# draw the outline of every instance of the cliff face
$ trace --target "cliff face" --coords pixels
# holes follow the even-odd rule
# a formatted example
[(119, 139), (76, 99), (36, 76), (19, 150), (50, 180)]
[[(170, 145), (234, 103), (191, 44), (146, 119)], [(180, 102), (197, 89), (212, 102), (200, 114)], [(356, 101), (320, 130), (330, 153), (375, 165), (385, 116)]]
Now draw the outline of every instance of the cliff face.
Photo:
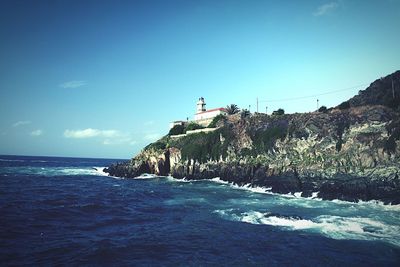
[(395, 108), (381, 105), (362, 105), (343, 109), (332, 109), (322, 112), (270, 116), (263, 114), (256, 114), (249, 116), (238, 114), (221, 119), (217, 124), (218, 129), (213, 132), (188, 135), (177, 139), (166, 136), (147, 147), (131, 161), (111, 166), (107, 170), (111, 176), (135, 177), (143, 173), (153, 173), (157, 175), (171, 175), (177, 178), (196, 179), (208, 179), (216, 177), (240, 185), (248, 184), (271, 188), (271, 192), (284, 193), (302, 192), (302, 196), (310, 196), (314, 192), (319, 192), (318, 196), (325, 199), (340, 199), (354, 201), (376, 199), (394, 203), (400, 203), (400, 141), (400, 116)]

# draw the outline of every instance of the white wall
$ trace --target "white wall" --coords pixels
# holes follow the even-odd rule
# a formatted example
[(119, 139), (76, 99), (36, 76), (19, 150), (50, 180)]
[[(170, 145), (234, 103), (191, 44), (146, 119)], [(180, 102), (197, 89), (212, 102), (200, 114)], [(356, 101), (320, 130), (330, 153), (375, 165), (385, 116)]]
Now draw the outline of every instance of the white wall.
[(194, 120), (210, 119), (215, 117), (220, 114), (226, 114), (226, 113), (220, 110), (215, 110), (217, 111), (206, 112), (198, 114), (195, 114), (194, 118), (196, 119)]

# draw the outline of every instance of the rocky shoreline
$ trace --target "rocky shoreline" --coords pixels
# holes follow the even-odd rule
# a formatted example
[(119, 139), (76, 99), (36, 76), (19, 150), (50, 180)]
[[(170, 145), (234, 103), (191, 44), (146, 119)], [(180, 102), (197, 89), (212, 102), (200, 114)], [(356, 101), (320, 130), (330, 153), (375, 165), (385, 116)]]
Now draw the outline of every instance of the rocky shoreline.
[[(212, 179), (218, 177), (222, 180), (240, 186), (250, 185), (252, 187), (260, 187), (269, 188), (271, 192), (283, 194), (302, 192), (301, 197), (311, 197), (314, 192), (318, 192), (317, 197), (326, 200), (338, 199), (353, 202), (374, 200), (378, 200), (388, 204), (400, 204), (400, 181), (397, 170), (393, 169), (390, 175), (384, 176), (377, 176), (372, 169), (370, 175), (358, 176), (346, 174), (337, 174), (327, 177), (322, 173), (317, 174), (304, 172), (299, 173), (295, 168), (276, 173), (274, 169), (269, 169), (264, 166), (243, 165), (230, 163), (209, 163), (205, 165), (194, 162), (188, 162), (168, 172), (168, 167), (163, 163), (157, 166), (158, 171), (155, 171), (154, 166), (143, 163), (138, 166), (133, 165), (129, 162), (113, 165), (104, 170), (110, 175), (119, 177), (134, 178), (144, 173), (150, 173), (162, 176), (170, 175), (178, 179), (195, 180)], [(384, 173), (388, 170), (380, 170)]]
[[(356, 202), (360, 201), (378, 200), (388, 204), (400, 204), (400, 97), (392, 98), (393, 91), (390, 86), (392, 80), (400, 82), (400, 71), (387, 77), (377, 80), (368, 88), (355, 97), (334, 108), (308, 113), (282, 114), (278, 115), (255, 114), (245, 116), (238, 114), (227, 116), (214, 123), (216, 130), (212, 132), (193, 134), (178, 138), (172, 138), (168, 135), (148, 146), (139, 154), (130, 161), (113, 165), (104, 170), (111, 176), (133, 178), (145, 173), (163, 176), (170, 175), (178, 179), (196, 180), (217, 178), (241, 186), (246, 185), (269, 188), (271, 192), (284, 194), (302, 192), (302, 197), (310, 197), (313, 192), (319, 192), (317, 197), (328, 200), (337, 199)], [(400, 96), (399, 87), (395, 93)]]

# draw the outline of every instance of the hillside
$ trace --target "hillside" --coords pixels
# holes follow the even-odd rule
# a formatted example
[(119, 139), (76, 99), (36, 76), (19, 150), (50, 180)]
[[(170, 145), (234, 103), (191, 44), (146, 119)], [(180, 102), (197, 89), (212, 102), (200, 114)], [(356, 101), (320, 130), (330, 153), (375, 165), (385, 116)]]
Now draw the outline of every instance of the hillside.
[(396, 94), (391, 103), (387, 96), (392, 93), (391, 81), (393, 77), (400, 84), (400, 71), (372, 83), (368, 88), (338, 107), (320, 112), (273, 115), (259, 114), (249, 115), (244, 113), (223, 117), (215, 122), (216, 130), (209, 133), (197, 133), (178, 138), (167, 136), (148, 146), (138, 155), (130, 161), (111, 166), (106, 170), (110, 175), (124, 177), (135, 177), (143, 173), (153, 173), (159, 175), (171, 175), (177, 178), (196, 179), (208, 179), (216, 177), (240, 185), (262, 186), (270, 188), (272, 192), (283, 193), (302, 192), (302, 196), (309, 197), (314, 192), (319, 192), (317, 196), (326, 199), (340, 199), (352, 201), (377, 199), (389, 203), (400, 203), (400, 152), (400, 130), (399, 99)]

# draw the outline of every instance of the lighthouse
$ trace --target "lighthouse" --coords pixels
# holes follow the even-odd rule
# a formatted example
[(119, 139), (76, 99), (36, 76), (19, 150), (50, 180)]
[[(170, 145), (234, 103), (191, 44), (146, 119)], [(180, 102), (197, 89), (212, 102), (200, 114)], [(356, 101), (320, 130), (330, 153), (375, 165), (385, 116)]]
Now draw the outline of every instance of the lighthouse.
[(206, 106), (205, 108), (206, 104), (205, 101), (203, 97), (200, 97), (197, 103), (197, 108), (196, 113), (200, 113), (206, 111)]

